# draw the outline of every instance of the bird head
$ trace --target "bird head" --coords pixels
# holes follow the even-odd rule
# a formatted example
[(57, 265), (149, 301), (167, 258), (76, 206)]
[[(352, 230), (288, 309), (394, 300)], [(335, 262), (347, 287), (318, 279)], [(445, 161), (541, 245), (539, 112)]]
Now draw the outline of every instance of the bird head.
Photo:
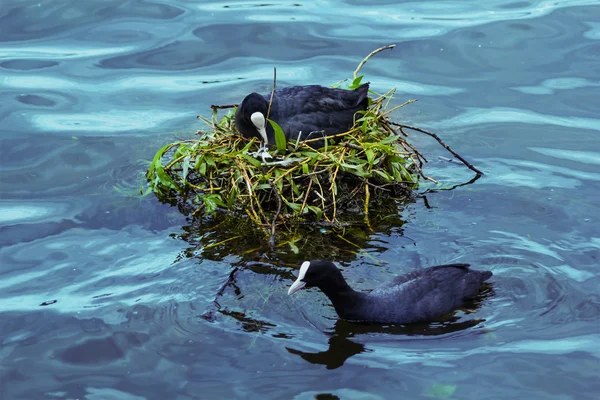
[(239, 105), (235, 115), (236, 125), (241, 135), (248, 138), (256, 137), (261, 140), (264, 144), (268, 144), (267, 126), (267, 122), (266, 118), (268, 110), (268, 104), (264, 97), (257, 93), (252, 93), (245, 97), (241, 104)]
[(288, 296), (306, 287), (319, 287), (321, 290), (328, 291), (327, 289), (331, 289), (339, 287), (345, 287), (346, 283), (340, 271), (332, 262), (317, 260), (315, 261), (306, 261), (301, 265), (298, 277), (294, 283), (290, 287), (288, 291)]

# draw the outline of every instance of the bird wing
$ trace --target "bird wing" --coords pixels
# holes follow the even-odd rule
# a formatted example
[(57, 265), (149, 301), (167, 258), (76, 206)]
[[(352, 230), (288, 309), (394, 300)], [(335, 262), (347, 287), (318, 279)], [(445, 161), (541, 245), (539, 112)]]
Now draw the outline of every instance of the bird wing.
[(401, 275), (397, 276), (391, 281), (382, 285), (376, 289), (388, 287), (401, 285), (402, 284), (419, 278), (425, 275), (433, 274), (442, 270), (455, 268), (456, 269), (465, 270), (470, 268), (470, 264), (458, 263), (453, 264), (448, 264), (435, 266), (424, 269), (417, 270)]
[(389, 321), (402, 321), (407, 323), (433, 319), (438, 316), (450, 311), (462, 303), (466, 297), (470, 296), (477, 292), (481, 283), (480, 273), (468, 274), (469, 264), (451, 264), (433, 267), (413, 272), (397, 277), (393, 281), (378, 287), (368, 294), (368, 304), (369, 312), (379, 314), (378, 318), (385, 319)]

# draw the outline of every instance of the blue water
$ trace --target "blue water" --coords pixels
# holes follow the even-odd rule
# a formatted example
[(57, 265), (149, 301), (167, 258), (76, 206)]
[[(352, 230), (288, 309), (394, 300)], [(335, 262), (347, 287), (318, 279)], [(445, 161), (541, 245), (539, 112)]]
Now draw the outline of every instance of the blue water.
[[(600, 236), (598, 228), (600, 185), (600, 4), (596, 1), (330, 1), (256, 3), (251, 1), (2, 0), (0, 7), (0, 399), (219, 399), (228, 398), (333, 399), (448, 398), (459, 399), (593, 399), (600, 391)], [(398, 211), (403, 221), (352, 236), (357, 249), (326, 229), (297, 239), (298, 255), (287, 245), (272, 251), (257, 238), (238, 238), (227, 246), (215, 244), (228, 236), (227, 227), (198, 226), (173, 207), (137, 195), (147, 163), (161, 145), (203, 128), (196, 114), (210, 115), (210, 104), (234, 104), (250, 91), (269, 92), (275, 65), (279, 85), (328, 84), (350, 77), (360, 60), (373, 49), (394, 42), (398, 46), (371, 59), (362, 70), (377, 92), (397, 87), (396, 102), (419, 99), (394, 114), (394, 119), (437, 132), (447, 143), (487, 174), (471, 185), (428, 193)], [(494, 271), (494, 294), (471, 313), (462, 311), (450, 326), (379, 329), (339, 322), (326, 297), (314, 290), (286, 296), (299, 261), (319, 257), (338, 260), (352, 286), (366, 290), (401, 273), (437, 263), (461, 261)], [(410, 140), (430, 159), (425, 171), (446, 188), (471, 180), (470, 170), (443, 160), (447, 152), (428, 137), (413, 133)], [(202, 318), (217, 296), (221, 307), (213, 323)], [(216, 294), (235, 266), (241, 268), (219, 298)], [(437, 186), (424, 183), (420, 193)]]

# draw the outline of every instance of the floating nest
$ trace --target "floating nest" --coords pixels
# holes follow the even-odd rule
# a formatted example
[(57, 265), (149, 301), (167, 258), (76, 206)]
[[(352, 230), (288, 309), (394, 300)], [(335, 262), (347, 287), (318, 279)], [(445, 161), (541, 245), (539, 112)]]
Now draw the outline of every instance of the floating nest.
[[(404, 125), (390, 121), (390, 114), (414, 101), (410, 100), (396, 106), (391, 106), (395, 92), (394, 88), (383, 94), (370, 93), (368, 110), (355, 114), (355, 123), (349, 131), (327, 138), (325, 146), (317, 149), (310, 148), (310, 141), (279, 143), (273, 159), (266, 163), (250, 155), (260, 146), (258, 140), (244, 138), (237, 133), (234, 120), (235, 107), (220, 119), (218, 110), (235, 106), (213, 106), (212, 118), (198, 117), (207, 124), (207, 128), (197, 132), (197, 138), (167, 144), (158, 150), (147, 172), (146, 176), (151, 190), (161, 199), (186, 205), (193, 215), (199, 217), (223, 213), (250, 218), (255, 225), (262, 227), (273, 236), (277, 225), (301, 221), (325, 224), (343, 223), (345, 215), (367, 217), (373, 210), (388, 209), (392, 212), (398, 201), (406, 201), (417, 186), (420, 178), (436, 182), (423, 173), (422, 166), (427, 160), (408, 140)], [(375, 50), (360, 63), (352, 80), (339, 82), (332, 86), (353, 89), (359, 86), (363, 77), (358, 75), (362, 66), (371, 56), (394, 45)]]

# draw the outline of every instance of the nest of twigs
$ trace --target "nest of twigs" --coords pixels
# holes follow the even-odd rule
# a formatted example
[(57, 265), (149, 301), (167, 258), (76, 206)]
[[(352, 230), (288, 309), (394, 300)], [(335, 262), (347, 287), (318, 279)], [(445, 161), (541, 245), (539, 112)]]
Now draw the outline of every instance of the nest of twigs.
[[(422, 172), (423, 162), (427, 161), (408, 140), (402, 125), (390, 121), (390, 113), (415, 101), (411, 99), (397, 106), (390, 106), (396, 89), (390, 89), (387, 93), (379, 95), (371, 93), (368, 110), (355, 114), (355, 124), (349, 131), (327, 138), (324, 148), (312, 149), (309, 141), (278, 144), (274, 159), (264, 162), (250, 155), (260, 146), (256, 139), (246, 139), (238, 134), (234, 121), (235, 108), (219, 119), (217, 110), (228, 106), (213, 106), (212, 119), (200, 117), (209, 127), (197, 132), (198, 138), (170, 143), (158, 150), (147, 173), (147, 179), (152, 190), (160, 197), (183, 200), (193, 205), (195, 217), (222, 212), (248, 216), (258, 225), (274, 230), (275, 225), (298, 219), (335, 223), (347, 211), (351, 211), (355, 219), (356, 214), (369, 215), (371, 209), (392, 205), (394, 199), (406, 199), (416, 187), (420, 177), (436, 182)], [(373, 52), (361, 62), (347, 88), (352, 89), (359, 87), (362, 77), (357, 74), (367, 59), (390, 45)]]

